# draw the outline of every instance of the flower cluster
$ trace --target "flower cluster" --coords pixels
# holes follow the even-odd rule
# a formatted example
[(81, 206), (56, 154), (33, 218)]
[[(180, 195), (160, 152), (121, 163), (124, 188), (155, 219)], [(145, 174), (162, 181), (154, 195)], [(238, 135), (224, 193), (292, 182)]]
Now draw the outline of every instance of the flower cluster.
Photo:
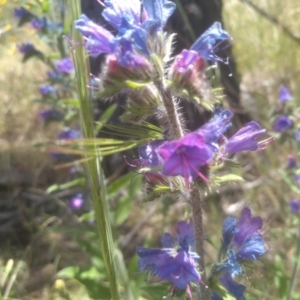
[[(255, 151), (264, 149), (274, 138), (259, 139), (267, 131), (254, 121), (248, 123), (229, 138), (227, 135), (234, 115), (229, 109), (215, 109), (214, 115), (206, 124), (194, 131), (186, 133), (182, 127), (178, 104), (175, 97), (179, 97), (181, 101), (189, 100), (213, 111), (214, 95), (207, 79), (207, 62), (216, 66), (218, 62), (227, 62), (227, 58), (222, 58), (217, 55), (220, 44), (229, 40), (230, 36), (222, 27), (219, 22), (215, 22), (191, 46), (172, 58), (172, 42), (174, 36), (163, 32), (166, 22), (175, 10), (176, 6), (174, 2), (167, 0), (135, 0), (129, 1), (113, 0), (104, 0), (103, 19), (114, 29), (110, 31), (105, 27), (97, 24), (84, 15), (75, 21), (75, 28), (83, 35), (85, 47), (89, 55), (94, 57), (104, 54), (105, 59), (98, 82), (101, 86), (101, 92), (98, 96), (109, 98), (121, 93), (127, 96), (125, 110), (122, 120), (139, 126), (146, 120), (156, 118), (164, 133), (137, 149), (139, 158), (134, 160), (131, 165), (140, 169), (146, 178), (154, 198), (166, 194), (171, 194), (185, 199), (191, 205), (195, 219), (195, 208), (203, 200), (196, 197), (198, 187), (207, 190), (221, 182), (218, 171), (223, 171), (227, 162), (237, 153), (244, 151)], [(234, 281), (234, 277), (242, 273), (243, 262), (256, 260), (267, 251), (261, 233), (263, 219), (251, 216), (250, 208), (244, 208), (240, 219), (229, 217), (224, 222), (223, 228), (222, 261), (212, 267), (211, 277), (206, 281), (205, 271), (200, 275), (198, 268), (204, 271), (204, 251), (199, 242), (203, 237), (195, 236), (193, 226), (198, 220), (189, 223), (181, 221), (177, 225), (177, 235), (175, 239), (169, 234), (165, 234), (162, 239), (163, 249), (154, 249), (137, 246), (138, 264), (139, 269), (168, 282), (172, 283), (171, 292), (172, 296), (178, 290), (186, 291), (192, 300), (192, 288), (203, 280), (208, 286), (211, 299), (223, 299), (226, 295), (219, 289), (221, 285), (238, 300), (244, 300), (245, 287)], [(282, 90), (282, 101), (288, 101), (288, 94)], [(195, 243), (198, 254), (192, 251)]]
[(261, 141), (256, 140), (267, 130), (261, 128), (260, 125), (253, 121), (247, 124), (235, 134), (231, 138), (227, 139), (224, 135), (231, 126), (230, 121), (233, 115), (230, 110), (226, 110), (216, 109), (214, 117), (207, 123), (197, 130), (187, 134), (179, 140), (167, 141), (164, 142), (161, 140), (150, 142), (149, 144), (139, 148), (141, 166), (151, 168), (157, 171), (159, 166), (161, 174), (165, 176), (183, 176), (187, 187), (197, 177), (207, 183), (209, 179), (203, 174), (209, 165), (220, 164), (220, 161), (233, 154), (243, 151), (254, 151), (263, 149), (273, 140), (271, 138)]
[[(232, 217), (228, 217), (224, 220), (222, 232), (223, 240), (221, 248), (221, 254), (227, 254), (227, 257), (219, 264), (215, 266), (212, 272), (214, 279), (218, 278), (219, 282), (225, 287), (232, 296), (239, 300), (245, 299), (244, 295), (245, 287), (242, 285), (237, 283), (232, 280), (236, 275), (242, 274), (243, 271), (241, 266), (244, 262), (251, 261), (255, 261), (260, 257), (267, 252), (263, 238), (260, 232), (263, 224), (261, 217), (252, 217), (251, 212), (249, 208), (244, 208), (241, 213), (241, 218), (239, 219)], [(214, 290), (212, 299), (223, 299), (217, 297), (218, 292)]]
[(273, 123), (273, 130), (278, 133), (282, 137), (289, 135), (293, 135), (296, 140), (300, 141), (299, 133), (300, 129), (295, 124), (296, 119), (297, 121), (298, 112), (297, 108), (294, 107), (294, 103), (292, 95), (289, 90), (285, 86), (281, 85), (279, 88), (279, 97), (278, 95), (279, 100), (278, 107), (276, 107), (274, 116), (275, 116)]
[(177, 235), (175, 239), (168, 233), (164, 234), (162, 238), (163, 249), (156, 249), (146, 248), (138, 246), (136, 250), (138, 257), (139, 255), (138, 266), (141, 271), (148, 271), (152, 276), (156, 276), (161, 280), (165, 280), (172, 283), (171, 293), (176, 288), (183, 290), (187, 289), (188, 294), (191, 300), (192, 296), (190, 288), (190, 283), (200, 283), (201, 277), (197, 269), (197, 265), (196, 261), (201, 258), (196, 253), (189, 251), (194, 245), (194, 234), (192, 222), (179, 221), (176, 227)]

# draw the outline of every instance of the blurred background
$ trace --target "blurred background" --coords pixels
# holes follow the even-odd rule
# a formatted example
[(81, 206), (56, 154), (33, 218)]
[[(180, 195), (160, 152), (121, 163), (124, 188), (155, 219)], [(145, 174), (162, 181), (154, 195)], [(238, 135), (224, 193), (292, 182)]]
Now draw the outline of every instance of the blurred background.
[[(60, 153), (59, 144), (52, 141), (68, 140), (70, 135), (80, 136), (73, 75), (64, 71), (63, 84), (50, 80), (48, 72), (52, 70), (54, 62), (69, 56), (73, 48), (63, 39), (66, 53), (52, 44), (67, 34), (69, 17), (67, 3), (56, 0), (0, 0), (0, 211), (0, 283), (1, 299), (109, 299), (103, 262), (96, 242), (92, 205), (84, 169), (75, 153)], [(236, 114), (234, 124), (237, 129), (250, 120), (254, 120), (267, 130), (267, 134), (275, 136), (276, 140), (264, 151), (239, 155), (241, 163), (239, 173), (246, 180), (241, 183), (232, 183), (222, 186), (210, 195), (205, 204), (205, 227), (208, 238), (207, 251), (209, 257), (217, 256), (217, 245), (220, 240), (222, 220), (228, 215), (237, 215), (243, 207), (249, 206), (264, 219), (264, 233), (269, 250), (262, 260), (241, 279), (247, 287), (248, 294), (247, 299), (286, 299), (293, 270), (299, 216), (292, 212), (289, 204), (292, 199), (300, 199), (300, 176), (296, 165), (300, 142), (295, 134), (300, 127), (300, 54), (300, 4), (298, 0), (269, 0), (183, 1), (178, 0), (176, 5), (182, 9), (177, 11), (168, 24), (168, 30), (178, 32), (178, 50), (188, 46), (215, 21), (223, 21), (224, 28), (232, 35), (232, 41), (220, 50), (224, 57), (230, 57), (229, 64), (220, 64), (221, 71), (217, 78), (224, 91), (222, 106), (231, 108)], [(143, 203), (142, 177), (135, 175), (121, 158), (113, 156), (106, 166), (108, 181), (108, 191), (114, 235), (120, 254), (119, 267), (128, 269), (130, 283), (140, 294), (138, 299), (147, 299), (147, 283), (144, 275), (137, 272), (135, 250), (136, 245), (160, 246), (161, 233), (172, 230), (185, 205), (172, 199)], [(44, 34), (29, 24), (20, 24), (20, 19), (13, 10), (22, 6), (40, 17), (46, 15), (62, 27), (59, 33)], [(280, 103), (279, 90), (282, 84), (291, 92), (292, 97), (284, 114), (289, 114), (293, 124), (285, 131), (276, 130), (274, 122), (283, 109)], [(95, 102), (95, 119), (112, 122), (119, 116), (117, 103), (103, 106), (99, 100)], [(100, 22), (101, 7), (97, 1), (82, 1), (82, 8), (91, 18)], [(53, 106), (53, 97), (45, 96), (40, 86), (48, 80), (59, 90), (59, 107)], [(20, 45), (32, 42), (41, 53), (48, 53), (42, 58), (38, 55), (24, 59), (24, 52), (20, 51)], [(91, 69), (96, 74), (100, 70), (101, 58), (91, 61)], [(300, 299), (299, 283), (290, 299)], [(45, 111), (56, 110), (54, 115), (45, 117)], [(201, 111), (203, 118), (208, 119), (207, 115)], [(293, 159), (295, 167), (289, 165)], [(150, 293), (154, 295), (158, 288)]]

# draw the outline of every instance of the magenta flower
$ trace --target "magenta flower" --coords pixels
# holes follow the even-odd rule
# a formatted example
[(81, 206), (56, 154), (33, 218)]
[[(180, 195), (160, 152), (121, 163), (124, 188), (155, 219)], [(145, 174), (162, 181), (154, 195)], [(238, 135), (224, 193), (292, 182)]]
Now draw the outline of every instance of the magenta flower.
[(81, 209), (84, 203), (83, 195), (82, 194), (78, 194), (74, 196), (69, 202), (69, 208), (72, 210), (77, 210)]
[(256, 140), (259, 136), (266, 132), (266, 130), (265, 129), (261, 129), (261, 126), (257, 123), (253, 121), (252, 121), (248, 123), (228, 140), (225, 147), (225, 151), (230, 154), (231, 154), (243, 151), (254, 151), (258, 150), (261, 146), (265, 147), (265, 143), (261, 143)]
[(205, 181), (208, 180), (203, 176), (199, 170), (200, 167), (205, 165), (211, 160), (213, 156), (213, 152), (209, 146), (205, 142), (204, 136), (198, 133), (189, 133), (179, 140), (169, 142), (165, 142), (158, 150), (159, 155), (162, 157), (163, 161), (162, 174), (166, 176), (180, 176), (184, 177), (187, 187), (191, 181), (198, 176)]

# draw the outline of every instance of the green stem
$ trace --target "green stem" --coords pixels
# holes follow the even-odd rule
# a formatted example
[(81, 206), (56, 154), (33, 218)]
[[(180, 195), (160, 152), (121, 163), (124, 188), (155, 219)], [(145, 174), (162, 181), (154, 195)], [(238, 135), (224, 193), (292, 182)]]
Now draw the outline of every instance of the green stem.
[(295, 254), (294, 259), (294, 263), (291, 281), (289, 291), (287, 295), (287, 300), (291, 300), (292, 298), (293, 291), (295, 290), (299, 279), (298, 277), (299, 271), (300, 252), (300, 220), (298, 220), (298, 226), (299, 224), (298, 232), (298, 236), (297, 241)]
[[(95, 156), (91, 159), (87, 160), (87, 168), (95, 211), (95, 216), (102, 256), (106, 267), (112, 299), (117, 300), (119, 299), (119, 295), (115, 265), (115, 253), (111, 226), (109, 218), (109, 209), (106, 195), (105, 178), (100, 163), (100, 157)], [(72, 52), (74, 61), (80, 105), (80, 115), (83, 137), (89, 139), (95, 139), (94, 126), (90, 95), (87, 86), (90, 80), (89, 78), (90, 74), (87, 61), (87, 57), (84, 48), (79, 46)], [(69, 6), (71, 9), (73, 21), (74, 20), (78, 19), (81, 13), (80, 4), (80, 0), (69, 0)], [(77, 45), (83, 45), (83, 41), (79, 33), (74, 29), (72, 38)], [(85, 146), (86, 153), (97, 153), (97, 148), (95, 144), (90, 144)]]

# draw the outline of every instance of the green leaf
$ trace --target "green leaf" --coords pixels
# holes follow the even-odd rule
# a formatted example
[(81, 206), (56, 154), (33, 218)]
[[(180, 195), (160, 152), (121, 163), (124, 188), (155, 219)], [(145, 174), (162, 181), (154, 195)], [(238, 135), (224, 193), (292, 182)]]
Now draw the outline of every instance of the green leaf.
[(48, 1), (45, 1), (41, 3), (42, 12), (45, 13), (49, 12), (50, 10), (50, 6)]
[(46, 193), (49, 194), (59, 190), (62, 190), (70, 188), (76, 186), (84, 186), (86, 183), (86, 179), (84, 178), (78, 178), (76, 179), (71, 181), (63, 184), (54, 184), (47, 188)]
[(79, 101), (78, 99), (66, 98), (67, 99), (62, 99), (58, 101), (58, 104), (63, 104), (67, 106), (71, 106), (77, 108), (79, 108)]
[(134, 173), (132, 172), (129, 173), (124, 175), (120, 177), (108, 186), (108, 195), (111, 196), (117, 193), (119, 193), (120, 190), (125, 187), (128, 186), (131, 180), (134, 175)]
[(57, 275), (59, 278), (72, 279), (76, 278), (80, 270), (78, 266), (70, 266), (60, 270), (57, 274)]

